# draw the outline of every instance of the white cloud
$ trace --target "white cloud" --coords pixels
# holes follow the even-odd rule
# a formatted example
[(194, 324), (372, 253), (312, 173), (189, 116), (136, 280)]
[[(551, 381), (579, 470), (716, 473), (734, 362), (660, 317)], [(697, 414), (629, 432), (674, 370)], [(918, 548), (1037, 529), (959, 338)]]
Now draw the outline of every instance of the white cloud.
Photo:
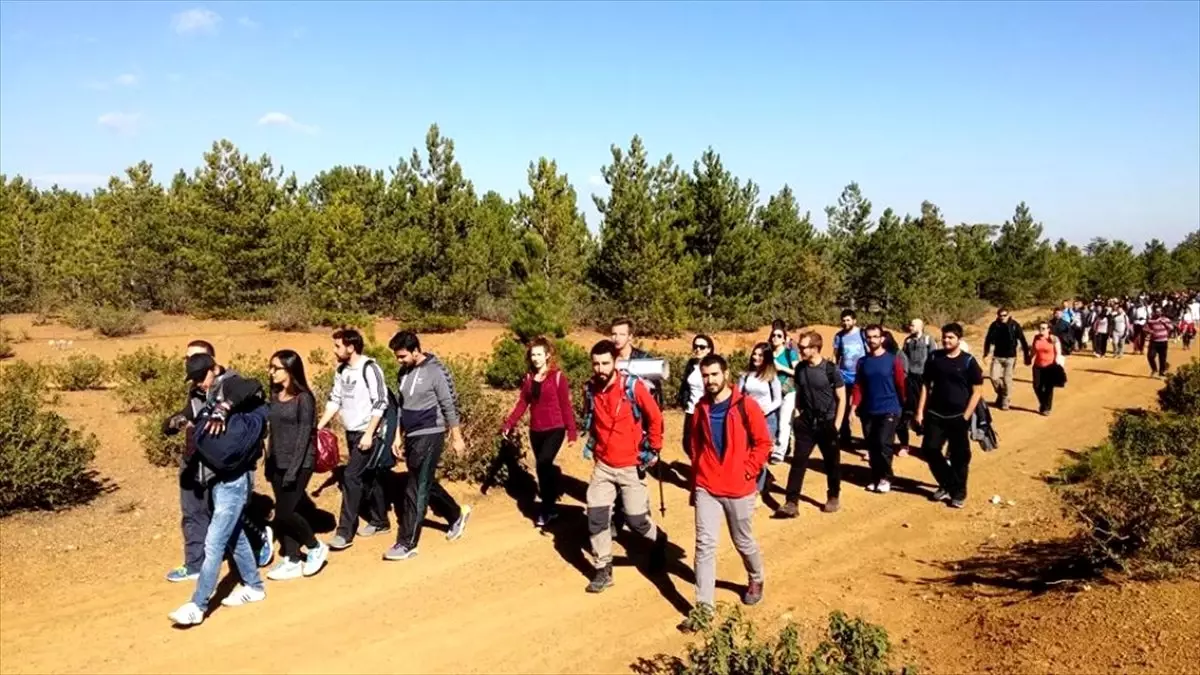
[(172, 27), (178, 34), (190, 34), (215, 33), (222, 18), (219, 14), (210, 10), (199, 8), (194, 8), (183, 12), (175, 14), (172, 18)]
[(114, 81), (116, 85), (127, 87), (136, 86), (140, 80), (137, 75), (130, 73), (126, 73), (118, 76)]
[(55, 185), (66, 188), (93, 188), (107, 184), (110, 177), (102, 174), (88, 173), (59, 173), (34, 176), (31, 180), (41, 187), (51, 187)]
[(139, 113), (110, 112), (100, 116), (97, 121), (98, 125), (113, 131), (124, 136), (130, 136), (136, 134), (140, 126), (143, 116)]
[(308, 134), (316, 134), (319, 130), (318, 126), (303, 124), (298, 122), (290, 116), (286, 114), (278, 112), (269, 112), (261, 117), (257, 123), (262, 126), (277, 126)]
[(238, 24), (244, 28), (253, 29), (259, 27), (260, 24), (246, 16), (243, 16), (238, 19)]

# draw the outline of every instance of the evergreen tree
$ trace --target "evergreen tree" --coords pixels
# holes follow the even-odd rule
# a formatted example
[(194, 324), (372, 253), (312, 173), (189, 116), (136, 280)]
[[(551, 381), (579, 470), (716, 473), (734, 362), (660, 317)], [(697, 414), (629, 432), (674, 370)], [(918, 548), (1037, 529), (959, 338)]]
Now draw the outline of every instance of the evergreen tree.
[(1157, 239), (1151, 239), (1145, 246), (1139, 257), (1140, 264), (1145, 274), (1144, 290), (1152, 292), (1163, 292), (1177, 289), (1180, 285), (1182, 275), (1176, 260), (1163, 242)]

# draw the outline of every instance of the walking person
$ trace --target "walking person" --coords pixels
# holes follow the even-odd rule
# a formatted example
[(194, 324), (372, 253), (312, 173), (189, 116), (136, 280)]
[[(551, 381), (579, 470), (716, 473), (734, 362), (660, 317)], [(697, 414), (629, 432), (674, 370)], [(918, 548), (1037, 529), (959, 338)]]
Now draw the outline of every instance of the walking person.
[(875, 323), (865, 329), (869, 352), (857, 363), (856, 384), (853, 394), (855, 404), (861, 418), (868, 451), (871, 477), (866, 491), (882, 494), (890, 492), (894, 474), (892, 464), (892, 440), (903, 410), (903, 402), (906, 397), (906, 369), (902, 359), (885, 348), (883, 328)]
[(1171, 321), (1165, 314), (1161, 307), (1155, 306), (1152, 312), (1152, 317), (1146, 324), (1146, 336), (1148, 343), (1146, 354), (1151, 371), (1151, 377), (1166, 377), (1168, 368), (1167, 358), (1168, 348), (1172, 327)]
[(1110, 330), (1110, 315), (1111, 309), (1106, 307), (1101, 306), (1096, 309), (1093, 319), (1092, 328), (1094, 355), (1098, 358), (1105, 358), (1107, 355), (1107, 349)]
[(614, 537), (611, 528), (612, 511), (618, 495), (624, 504), (626, 525), (641, 538), (654, 543), (650, 566), (657, 571), (666, 565), (667, 535), (654, 524), (649, 511), (649, 496), (645, 482), (645, 472), (659, 461), (663, 438), (663, 417), (657, 403), (642, 380), (616, 370), (618, 348), (611, 340), (602, 340), (591, 348), (593, 376), (587, 385), (588, 409), (584, 456), (595, 461), (586, 496), (589, 535), (594, 558), (595, 573), (586, 590), (590, 593), (600, 593), (613, 585), (612, 550)]
[(690, 457), (693, 468), (692, 489), (695, 512), (695, 582), (696, 604), (691, 614), (678, 628), (684, 632), (696, 632), (708, 625), (714, 614), (716, 578), (716, 550), (722, 515), (749, 578), (747, 589), (741, 598), (744, 605), (756, 605), (762, 600), (765, 580), (763, 560), (752, 530), (758, 476), (766, 463), (774, 443), (763, 413), (756, 400), (728, 383), (728, 363), (719, 355), (709, 355), (700, 362), (706, 394), (698, 404), (692, 422)]
[[(372, 465), (373, 452), (389, 402), (383, 371), (375, 360), (363, 354), (364, 342), (358, 330), (343, 328), (333, 333), (333, 352), (338, 362), (330, 395), (317, 429), (325, 429), (339, 413), (346, 433), (347, 462), (341, 480), (342, 499), (339, 519), (335, 535), (327, 544), (333, 551), (343, 550), (353, 545), (355, 536), (369, 537), (390, 531), (386, 496), (380, 479), (386, 471)], [(359, 528), (360, 507), (366, 501), (365, 525)]]
[(540, 504), (536, 527), (544, 527), (557, 517), (556, 506), (560, 493), (561, 471), (554, 462), (564, 442), (574, 443), (578, 436), (568, 379), (558, 366), (554, 347), (546, 338), (538, 337), (531, 341), (526, 350), (527, 373), (523, 380), (517, 402), (504, 424), (500, 434), (509, 436), (528, 408), (530, 412), (530, 444), (535, 458)]
[(773, 320), (769, 343), (772, 357), (782, 393), (776, 442), (769, 461), (772, 465), (784, 461), (790, 443), (791, 421), (796, 406), (795, 383), (795, 367), (801, 360), (799, 353), (788, 344), (785, 322), (780, 319)]
[(1049, 322), (1051, 332), (1059, 341), (1063, 355), (1067, 356), (1071, 354), (1073, 345), (1072, 330), (1069, 322), (1064, 315), (1062, 310), (1056, 309), (1053, 314), (1053, 318)]
[(682, 431), (683, 435), (683, 441), (682, 446), (686, 457), (690, 447), (690, 439), (691, 417), (697, 404), (704, 394), (704, 387), (699, 365), (702, 359), (711, 354), (715, 353), (715, 344), (711, 338), (705, 335), (696, 335), (692, 341), (692, 355), (686, 363), (676, 398), (676, 404), (685, 411), (685, 417)]
[[(841, 314), (842, 329), (835, 335), (833, 343), (834, 358), (845, 386), (849, 390), (854, 389), (857, 363), (867, 352), (866, 338), (857, 324), (855, 311), (846, 309)], [(853, 404), (846, 407), (839, 422), (839, 442), (842, 448), (850, 449), (852, 442), (851, 419), (854, 414)]]
[[(298, 510), (304, 499), (313, 473), (315, 458), (316, 402), (308, 384), (301, 356), (292, 350), (279, 350), (269, 360), (268, 372), (271, 382), (271, 399), (269, 411), (269, 440), (266, 474), (273, 488), (275, 500), (275, 529), (281, 540), (281, 561), (266, 575), (269, 580), (283, 580), (315, 575), (324, 567), (330, 548), (317, 540), (312, 526)], [(303, 545), (307, 554), (302, 557), (300, 550)]]
[(775, 515), (781, 518), (797, 518), (800, 497), (808, 462), (814, 447), (820, 447), (827, 484), (826, 502), (822, 508), (824, 513), (834, 513), (840, 509), (840, 452), (838, 446), (838, 422), (848, 406), (846, 390), (839, 367), (821, 356), (822, 338), (815, 330), (800, 335), (799, 346), (803, 360), (797, 370), (797, 415), (794, 421), (795, 446), (786, 486), (785, 503)]
[[(740, 377), (738, 389), (746, 395), (752, 397), (764, 413), (768, 429), (772, 439), (777, 439), (780, 422), (780, 411), (783, 399), (782, 385), (777, 373), (774, 359), (770, 358), (771, 348), (767, 343), (759, 343), (752, 349), (748, 370)], [(759, 494), (764, 494), (769, 473), (764, 466), (759, 476), (758, 482)], [(755, 501), (756, 508), (761, 502)]]
[(1133, 311), (1133, 336), (1135, 352), (1138, 356), (1144, 354), (1145, 349), (1146, 327), (1149, 321), (1150, 316), (1150, 312), (1144, 297), (1138, 299), (1137, 305)]
[(1123, 358), (1125, 351), (1125, 347), (1131, 336), (1131, 326), (1130, 319), (1123, 304), (1115, 304), (1110, 317), (1111, 338), (1113, 349), (1114, 358)]
[(1044, 416), (1051, 415), (1055, 388), (1061, 385), (1060, 378), (1064, 357), (1061, 339), (1052, 333), (1048, 322), (1041, 322), (1038, 327), (1038, 331), (1031, 346), (1032, 357), (1031, 359), (1033, 388), (1039, 404), (1039, 413)]
[(902, 457), (908, 455), (911, 449), (910, 442), (910, 427), (917, 409), (925, 364), (935, 348), (933, 338), (924, 332), (924, 321), (918, 318), (912, 320), (909, 325), (909, 334), (905, 339), (901, 350), (905, 357), (906, 376), (905, 383), (904, 412), (896, 430), (897, 439), (900, 445), (898, 455)]
[(990, 325), (985, 339), (983, 356), (985, 361), (992, 355), (989, 375), (997, 397), (997, 406), (1003, 410), (1009, 410), (1018, 347), (1027, 361), (1029, 357), (1029, 347), (1022, 328), (1005, 307), (998, 310), (996, 320)]
[(435, 354), (422, 351), (418, 336), (410, 331), (400, 331), (388, 343), (400, 365), (398, 394), (400, 399), (400, 426), (403, 433), (397, 433), (392, 450), (397, 459), (404, 458), (408, 473), (396, 544), (383, 555), (384, 559), (391, 561), (407, 560), (417, 555), (420, 535), (427, 510), (431, 508), (435, 515), (446, 520), (449, 526), (446, 536), (447, 541), (456, 541), (464, 535), (472, 507), (459, 504), (440, 484), (436, 477), (436, 470), (449, 434), (452, 451), (461, 455), (466, 449), (452, 374)]
[[(924, 433), (922, 452), (939, 487), (933, 496), (934, 501), (949, 501), (951, 508), (965, 507), (971, 451), (969, 434), (971, 418), (983, 394), (983, 371), (973, 356), (960, 350), (960, 342), (963, 330), (961, 325), (952, 322), (942, 328), (942, 349), (933, 353), (925, 369), (925, 377), (916, 420)], [(942, 452), (948, 445), (948, 456)]]
[(1185, 351), (1190, 351), (1192, 343), (1197, 333), (1197, 324), (1200, 323), (1200, 303), (1191, 303), (1183, 309), (1178, 328), (1179, 333)]

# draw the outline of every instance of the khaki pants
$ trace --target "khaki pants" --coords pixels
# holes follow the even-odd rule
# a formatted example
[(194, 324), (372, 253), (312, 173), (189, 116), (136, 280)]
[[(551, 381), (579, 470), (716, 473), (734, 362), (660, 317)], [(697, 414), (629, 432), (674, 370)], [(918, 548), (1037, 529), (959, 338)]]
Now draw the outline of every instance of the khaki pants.
[(991, 364), (989, 375), (999, 403), (1002, 405), (1008, 402), (1012, 390), (1014, 373), (1016, 362), (1016, 358), (1006, 358), (994, 357)]
[(752, 532), (753, 515), (756, 494), (737, 499), (712, 496), (701, 487), (696, 492), (695, 516), (696, 536), (695, 571), (697, 604), (714, 605), (716, 578), (716, 552), (722, 517), (726, 521), (734, 546), (739, 553), (751, 581), (764, 582), (764, 568), (761, 554)]
[(645, 484), (639, 476), (636, 467), (613, 468), (597, 460), (593, 471), (586, 494), (589, 532), (596, 568), (602, 569), (612, 564), (612, 534), (610, 530), (613, 506), (619, 493), (625, 509), (626, 522), (632, 530), (651, 541), (657, 539), (658, 532), (649, 515), (649, 494)]

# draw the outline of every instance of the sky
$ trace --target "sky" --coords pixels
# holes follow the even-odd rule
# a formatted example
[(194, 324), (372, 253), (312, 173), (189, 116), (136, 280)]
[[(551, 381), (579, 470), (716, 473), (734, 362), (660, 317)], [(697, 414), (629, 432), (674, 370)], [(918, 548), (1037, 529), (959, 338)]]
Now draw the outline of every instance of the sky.
[(687, 169), (710, 145), (737, 176), (758, 183), (764, 199), (788, 183), (819, 226), (847, 183), (856, 180), (879, 214), (888, 205), (900, 213), (918, 213), (923, 199), (938, 204), (948, 222), (1002, 222), (1025, 200), (1050, 237), (1085, 243), (1093, 237), (1121, 238), (1136, 245), (1156, 237), (1172, 245), (1200, 227), (1200, 1), (1170, 2), (895, 2), (329, 3), (5, 2), (0, 5), (0, 172), (88, 192), (142, 159), (153, 163), (158, 181), (198, 166), (215, 139), (227, 138), (252, 157), (264, 153), (303, 180), (340, 163), (387, 169), (419, 147), (431, 122), (454, 141), (458, 157), (476, 190), (517, 197), (531, 161), (546, 155), (570, 176), (592, 229), (600, 220), (589, 195), (605, 193), (600, 168), (637, 133), (654, 161), (668, 154)]

